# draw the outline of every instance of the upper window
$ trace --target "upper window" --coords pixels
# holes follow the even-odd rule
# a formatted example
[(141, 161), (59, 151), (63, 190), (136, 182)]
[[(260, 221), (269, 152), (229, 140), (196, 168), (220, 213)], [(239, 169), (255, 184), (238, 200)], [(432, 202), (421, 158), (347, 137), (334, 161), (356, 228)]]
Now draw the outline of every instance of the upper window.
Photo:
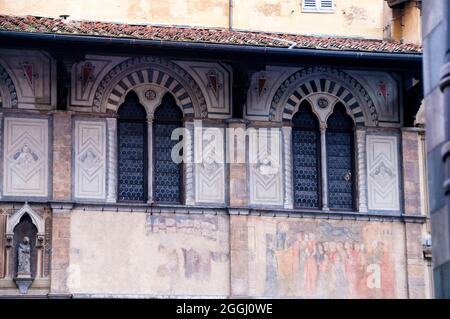
[(305, 12), (334, 12), (334, 0), (303, 0), (302, 7), (302, 11)]
[(154, 184), (153, 189), (155, 202), (164, 203), (181, 203), (181, 176), (182, 168), (181, 164), (176, 163), (172, 160), (171, 153), (173, 148), (179, 141), (171, 139), (172, 133), (175, 129), (183, 126), (183, 115), (174, 98), (169, 92), (163, 97), (161, 105), (154, 111), (153, 137), (154, 173)]
[(119, 201), (137, 201), (142, 202), (147, 200), (147, 133), (146, 112), (144, 108), (140, 103), (137, 95), (132, 90), (126, 97), (124, 102), (120, 107), (118, 113), (118, 197)]
[(292, 138), (293, 146), (293, 162), (294, 202), (295, 208), (320, 208), (321, 203), (320, 180), (320, 136), (319, 123), (316, 117), (312, 112), (308, 102), (303, 101), (298, 111), (294, 116), (292, 120), (293, 124)]
[(353, 120), (347, 113), (343, 104), (337, 103), (334, 108), (333, 112), (328, 119), (327, 123), (326, 140), (326, 146), (328, 183), (329, 205), (330, 209), (347, 210), (354, 210), (354, 168), (353, 151), (354, 147)]

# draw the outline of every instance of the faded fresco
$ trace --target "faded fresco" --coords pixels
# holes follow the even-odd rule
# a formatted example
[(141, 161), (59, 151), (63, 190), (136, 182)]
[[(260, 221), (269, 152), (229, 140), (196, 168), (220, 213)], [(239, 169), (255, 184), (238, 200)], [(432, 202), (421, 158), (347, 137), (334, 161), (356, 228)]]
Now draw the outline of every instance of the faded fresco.
[(249, 257), (249, 291), (251, 295), (289, 297), (322, 298), (389, 298), (404, 297), (406, 289), (403, 276), (405, 266), (402, 227), (393, 223), (318, 220), (273, 218), (256, 220), (249, 217), (247, 234)]
[(229, 294), (229, 257), (228, 220), (226, 216), (206, 215), (163, 214), (92, 212), (88, 213), (74, 212), (72, 216), (71, 229), (71, 275), (69, 279), (69, 286), (72, 292), (85, 293), (90, 292), (165, 295), (209, 295), (224, 296)]

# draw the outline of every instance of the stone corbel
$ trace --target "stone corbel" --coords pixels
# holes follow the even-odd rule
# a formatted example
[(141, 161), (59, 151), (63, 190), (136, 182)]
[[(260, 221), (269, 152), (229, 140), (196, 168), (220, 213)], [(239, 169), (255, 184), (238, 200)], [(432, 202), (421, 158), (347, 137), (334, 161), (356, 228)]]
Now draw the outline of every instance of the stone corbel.
[(5, 247), (8, 248), (12, 247), (13, 243), (13, 235), (15, 234), (11, 233), (6, 233), (5, 236), (6, 241), (5, 243)]

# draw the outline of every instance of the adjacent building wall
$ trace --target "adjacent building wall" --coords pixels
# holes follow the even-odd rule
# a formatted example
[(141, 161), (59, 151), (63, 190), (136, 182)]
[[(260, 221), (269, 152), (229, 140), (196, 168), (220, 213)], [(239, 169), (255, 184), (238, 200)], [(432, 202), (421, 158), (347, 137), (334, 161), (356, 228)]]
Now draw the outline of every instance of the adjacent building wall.
[[(1, 14), (46, 16), (57, 17), (64, 14), (70, 15), (70, 19), (135, 23), (144, 23), (165, 25), (196, 26), (224, 28), (229, 28), (230, 24), (233, 29), (301, 34), (358, 37), (381, 39), (391, 21), (386, 22), (385, 17), (391, 10), (383, 0), (335, 0), (334, 13), (320, 13), (302, 12), (302, 0), (253, 0), (249, 1), (229, 0), (128, 0), (124, 1), (114, 0), (93, 1), (81, 0), (76, 2), (64, 0), (38, 1), (19, 0), (15, 1), (0, 0), (0, 10)], [(414, 30), (401, 38), (406, 42), (416, 42), (421, 36), (415, 36), (417, 20), (417, 13), (405, 13), (406, 20), (402, 23), (412, 24)]]
[[(435, 289), (435, 297), (440, 298), (450, 298), (450, 218), (448, 194), (446, 199), (444, 191), (444, 181), (449, 175), (445, 176), (443, 157), (444, 152), (448, 152), (449, 128), (448, 104), (444, 104), (444, 97), (439, 86), (440, 78), (444, 63), (446, 54), (450, 41), (444, 41), (449, 37), (448, 23), (450, 7), (446, 10), (447, 1), (431, 0), (423, 1), (424, 69), (424, 101), (426, 113), (427, 145), (428, 172), (429, 180), (429, 205), (431, 221), (433, 252), (433, 262)], [(447, 143), (447, 151), (443, 148)]]

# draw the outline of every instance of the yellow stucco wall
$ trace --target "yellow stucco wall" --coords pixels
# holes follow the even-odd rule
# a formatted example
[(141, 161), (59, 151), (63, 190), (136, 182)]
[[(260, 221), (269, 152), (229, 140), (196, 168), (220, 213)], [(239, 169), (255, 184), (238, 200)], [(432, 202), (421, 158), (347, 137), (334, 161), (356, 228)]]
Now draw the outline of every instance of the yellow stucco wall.
[(373, 38), (382, 38), (383, 20), (383, 1), (377, 0), (336, 0), (334, 13), (310, 13), (302, 12), (301, 3), (297, 0), (287, 0), (283, 1), (271, 0), (260, 1), (258, 0), (252, 0), (248, 1), (234, 1), (239, 3), (236, 7), (234, 13), (234, 26), (239, 29), (258, 30), (265, 30), (270, 27), (270, 31), (320, 35), (351, 36)]
[[(390, 9), (383, 0), (335, 0), (335, 9), (333, 13), (310, 13), (302, 12), (301, 0), (233, 0), (232, 25), (234, 29), (291, 33), (373, 38), (382, 39), (385, 31), (390, 22)], [(168, 25), (183, 25), (228, 28), (229, 24), (229, 0), (101, 0), (97, 1), (85, 0), (72, 1), (68, 0), (0, 0), (0, 13), (15, 15), (32, 15), (57, 17), (63, 14), (69, 14), (72, 19), (78, 19), (135, 23), (144, 23)], [(415, 12), (410, 18), (404, 19), (404, 23), (419, 23)]]
[(133, 23), (146, 23), (155, 24), (227, 27), (228, 21), (228, 0), (100, 0), (96, 1), (88, 0), (10, 0), (0, 0), (0, 13), (15, 15), (31, 15), (55, 17), (64, 14), (68, 14), (73, 19), (77, 19)]

